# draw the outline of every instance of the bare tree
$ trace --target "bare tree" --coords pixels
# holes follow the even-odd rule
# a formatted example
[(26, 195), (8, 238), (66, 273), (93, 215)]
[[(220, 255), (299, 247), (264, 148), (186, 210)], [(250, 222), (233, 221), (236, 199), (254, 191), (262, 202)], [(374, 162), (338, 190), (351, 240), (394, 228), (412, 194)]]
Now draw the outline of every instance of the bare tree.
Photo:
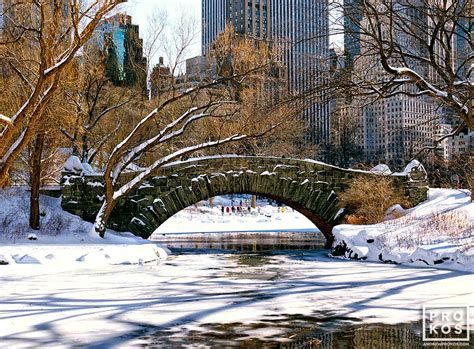
[(349, 167), (363, 160), (363, 151), (360, 140), (360, 128), (359, 119), (353, 116), (358, 114), (351, 105), (344, 100), (344, 97), (339, 96), (333, 99), (334, 106), (332, 109), (330, 138), (329, 143), (325, 145), (326, 156), (333, 164), (344, 167)]
[(144, 51), (144, 54), (147, 59), (148, 65), (148, 74), (151, 69), (151, 64), (155, 59), (156, 55), (164, 48), (163, 43), (165, 35), (165, 29), (168, 28), (168, 15), (166, 11), (159, 9), (151, 13), (148, 17), (147, 27), (145, 27), (143, 47)]
[[(388, 98), (402, 94), (416, 98), (428, 96), (453, 112), (457, 121), (457, 127), (452, 133), (442, 138), (451, 137), (467, 127), (474, 130), (474, 122), (472, 110), (474, 87), (473, 75), (474, 69), (474, 44), (472, 40), (473, 30), (473, 2), (465, 0), (442, 0), (438, 1), (416, 0), (361, 0), (352, 2), (352, 6), (343, 6), (338, 0), (334, 5), (344, 17), (345, 25), (345, 35), (351, 38), (351, 47), (346, 47), (346, 52), (350, 57), (350, 72), (341, 86), (352, 95), (367, 96), (373, 98)], [(359, 62), (363, 69), (353, 69)], [(443, 139), (439, 139), (434, 143), (438, 143)]]
[[(6, 64), (29, 88), (29, 92), (19, 108), (10, 115), (6, 115), (1, 109), (0, 128), (0, 187), (6, 185), (8, 181), (8, 175), (13, 163), (19, 156), (28, 143), (34, 138), (45, 114), (43, 112), (57, 91), (65, 69), (71, 65), (76, 54), (91, 36), (99, 22), (119, 4), (124, 0), (98, 0), (90, 1), (81, 7), (81, 2), (77, 0), (69, 1), (66, 7), (63, 0), (51, 0), (49, 1), (11, 1), (9, 7), (3, 9), (6, 30), (3, 30), (0, 45), (0, 57), (2, 64), (2, 70)], [(28, 50), (29, 57), (15, 55), (19, 46)]]
[[(220, 76), (200, 83), (192, 87), (178, 84), (173, 86), (156, 101), (157, 107), (147, 115), (140, 119), (133, 130), (114, 148), (108, 159), (103, 176), (105, 187), (105, 199), (95, 221), (95, 230), (100, 236), (104, 236), (107, 222), (118, 200), (135, 190), (145, 181), (158, 173), (163, 166), (188, 156), (231, 143), (264, 136), (274, 130), (281, 123), (268, 114), (256, 117), (242, 111), (243, 107), (238, 99), (252, 83), (254, 77), (270, 68), (274, 58), (269, 53), (268, 47), (257, 48), (255, 44), (244, 38), (237, 40), (234, 33), (224, 32), (216, 43), (214, 55), (218, 61), (226, 61), (230, 66), (221, 72)], [(127, 177), (121, 176), (130, 164), (138, 161), (143, 170)], [(184, 37), (179, 42), (183, 45), (190, 45), (189, 30), (182, 33)], [(175, 61), (177, 67), (182, 59), (183, 48), (176, 50)]]
[[(445, 139), (453, 137), (468, 129), (474, 129), (473, 107), (474, 83), (473, 2), (468, 0), (353, 0), (344, 2), (334, 1), (335, 11), (344, 17), (337, 22), (344, 22), (344, 31), (346, 47), (347, 63), (345, 74), (337, 81), (333, 81), (332, 88), (345, 91), (346, 95), (351, 96), (360, 104), (371, 105), (378, 100), (401, 96), (405, 98), (424, 99), (425, 103), (430, 103), (438, 106), (438, 110), (431, 115), (420, 114), (417, 123), (398, 130), (394, 129), (395, 137), (405, 134), (409, 143), (404, 152), (412, 157), (420, 157), (426, 150), (435, 150)], [(451, 132), (440, 135), (436, 128), (442, 114), (452, 125)], [(419, 144), (416, 134), (432, 128), (429, 144)], [(465, 153), (464, 158), (468, 164), (470, 155)], [(474, 188), (470, 188), (474, 200)]]
[[(74, 154), (79, 156), (83, 162), (92, 164), (95, 159), (112, 136), (116, 134), (123, 125), (118, 113), (122, 111), (124, 107), (131, 103), (141, 95), (141, 91), (136, 88), (114, 86), (107, 77), (102, 53), (92, 47), (85, 50), (77, 60), (77, 64), (74, 68), (76, 79), (66, 87), (66, 97), (73, 107), (76, 115), (71, 127), (61, 126), (61, 131), (69, 139)], [(115, 117), (111, 121), (109, 116)]]

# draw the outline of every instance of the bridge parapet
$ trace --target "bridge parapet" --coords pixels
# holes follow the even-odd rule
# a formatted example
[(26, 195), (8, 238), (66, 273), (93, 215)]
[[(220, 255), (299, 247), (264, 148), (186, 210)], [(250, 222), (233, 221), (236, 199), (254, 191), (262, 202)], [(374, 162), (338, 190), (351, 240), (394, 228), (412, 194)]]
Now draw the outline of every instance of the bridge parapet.
[[(120, 200), (110, 219), (110, 227), (119, 231), (130, 231), (147, 239), (159, 225), (184, 208), (213, 196), (242, 193), (262, 195), (282, 202), (304, 214), (330, 239), (332, 227), (340, 222), (341, 216), (337, 196), (347, 188), (355, 178), (362, 176), (377, 176), (372, 172), (344, 169), (311, 160), (303, 160), (275, 158), (227, 156), (200, 158), (171, 164), (161, 169), (156, 176), (145, 182), (132, 194)], [(101, 174), (91, 174), (64, 172), (62, 180), (62, 205), (65, 210), (78, 215), (86, 220), (93, 221), (102, 203), (104, 190)], [(426, 173), (423, 168), (415, 167), (407, 174), (397, 174), (393, 176), (396, 185), (404, 191), (414, 205), (427, 199)], [(123, 183), (133, 177), (134, 173), (124, 173), (119, 181)]]

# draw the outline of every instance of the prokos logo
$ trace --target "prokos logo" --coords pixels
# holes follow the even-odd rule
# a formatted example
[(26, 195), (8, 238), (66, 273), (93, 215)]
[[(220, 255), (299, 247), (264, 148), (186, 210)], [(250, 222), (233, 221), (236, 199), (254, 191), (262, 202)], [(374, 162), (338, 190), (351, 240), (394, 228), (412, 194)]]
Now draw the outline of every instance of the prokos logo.
[(469, 316), (469, 306), (447, 305), (423, 305), (423, 342), (469, 342), (470, 338), (469, 331), (470, 331)]

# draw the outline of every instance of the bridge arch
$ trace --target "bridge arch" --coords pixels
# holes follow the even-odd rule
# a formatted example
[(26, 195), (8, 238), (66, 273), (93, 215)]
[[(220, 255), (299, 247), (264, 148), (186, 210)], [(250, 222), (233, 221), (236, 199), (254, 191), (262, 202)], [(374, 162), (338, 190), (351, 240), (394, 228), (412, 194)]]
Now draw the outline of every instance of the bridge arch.
[[(336, 220), (336, 215), (339, 210), (337, 203), (337, 195), (324, 184), (316, 187), (309, 182), (301, 183), (290, 178), (282, 178), (274, 174), (268, 174), (259, 179), (259, 174), (252, 171), (228, 171), (224, 173), (212, 173), (208, 175), (200, 175), (192, 179), (189, 186), (180, 185), (154, 199), (153, 203), (147, 202), (140, 202), (135, 209), (136, 215), (129, 224), (129, 229), (135, 234), (147, 238), (163, 223), (180, 211), (201, 201), (218, 196), (232, 194), (252, 194), (266, 197), (280, 202), (292, 208), (305, 216), (321, 231), (327, 240), (332, 240), (331, 229)], [(155, 187), (152, 183), (146, 184)]]
[[(109, 227), (119, 231), (131, 231), (136, 235), (147, 238), (165, 221), (183, 209), (208, 198), (227, 194), (255, 194), (277, 200), (301, 213), (314, 223), (325, 236), (329, 245), (333, 240), (331, 230), (342, 218), (338, 196), (357, 176), (378, 176), (370, 172), (343, 169), (315, 161), (265, 157), (217, 156), (189, 160), (168, 165), (160, 170), (157, 175), (141, 185), (135, 192), (120, 200), (111, 217)], [(79, 215), (84, 219), (92, 221), (100, 208), (103, 190), (101, 177), (91, 175), (64, 173), (62, 183), (62, 205), (65, 210)], [(426, 199), (426, 173), (417, 180), (414, 176), (398, 176), (394, 178), (415, 204)]]

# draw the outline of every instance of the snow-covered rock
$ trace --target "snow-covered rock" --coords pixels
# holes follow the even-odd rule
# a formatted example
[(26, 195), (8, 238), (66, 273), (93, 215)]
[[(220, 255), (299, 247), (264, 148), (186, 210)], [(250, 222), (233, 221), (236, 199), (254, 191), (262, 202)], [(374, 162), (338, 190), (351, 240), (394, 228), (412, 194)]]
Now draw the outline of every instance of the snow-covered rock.
[(64, 170), (76, 173), (94, 174), (95, 172), (91, 166), (87, 163), (83, 163), (79, 158), (79, 157), (72, 155), (67, 160), (64, 165)]
[(371, 169), (370, 172), (371, 172), (384, 175), (388, 175), (392, 174), (392, 172), (388, 165), (384, 164), (379, 164)]
[(9, 261), (4, 255), (0, 254), (0, 265), (8, 265), (10, 262)]
[(78, 157), (73, 155), (68, 158), (64, 165), (64, 169), (67, 171), (76, 172), (81, 172), (83, 171), (83, 167), (81, 162), (79, 158)]
[(413, 169), (417, 169), (417, 170), (426, 172), (424, 166), (417, 160), (412, 160), (405, 168), (403, 172), (405, 174), (409, 174)]
[(384, 219), (385, 221), (399, 218), (405, 215), (406, 210), (399, 204), (397, 204), (395, 205), (390, 207), (387, 211)]
[(387, 263), (408, 264), (420, 266), (428, 266), (474, 272), (474, 205), (471, 201), (469, 192), (449, 189), (429, 189), (429, 200), (410, 210), (404, 210), (397, 205), (389, 209), (386, 218), (397, 218), (372, 225), (339, 225), (332, 230), (335, 238), (333, 254), (352, 259), (365, 259), (369, 261), (379, 261)]
[(30, 233), (29, 235), (28, 233), (27, 239), (30, 240), (36, 240), (38, 239), (36, 234), (32, 233)]
[(12, 257), (18, 265), (19, 264), (41, 264), (38, 259), (28, 254), (21, 255), (21, 254), (19, 255), (13, 255)]

